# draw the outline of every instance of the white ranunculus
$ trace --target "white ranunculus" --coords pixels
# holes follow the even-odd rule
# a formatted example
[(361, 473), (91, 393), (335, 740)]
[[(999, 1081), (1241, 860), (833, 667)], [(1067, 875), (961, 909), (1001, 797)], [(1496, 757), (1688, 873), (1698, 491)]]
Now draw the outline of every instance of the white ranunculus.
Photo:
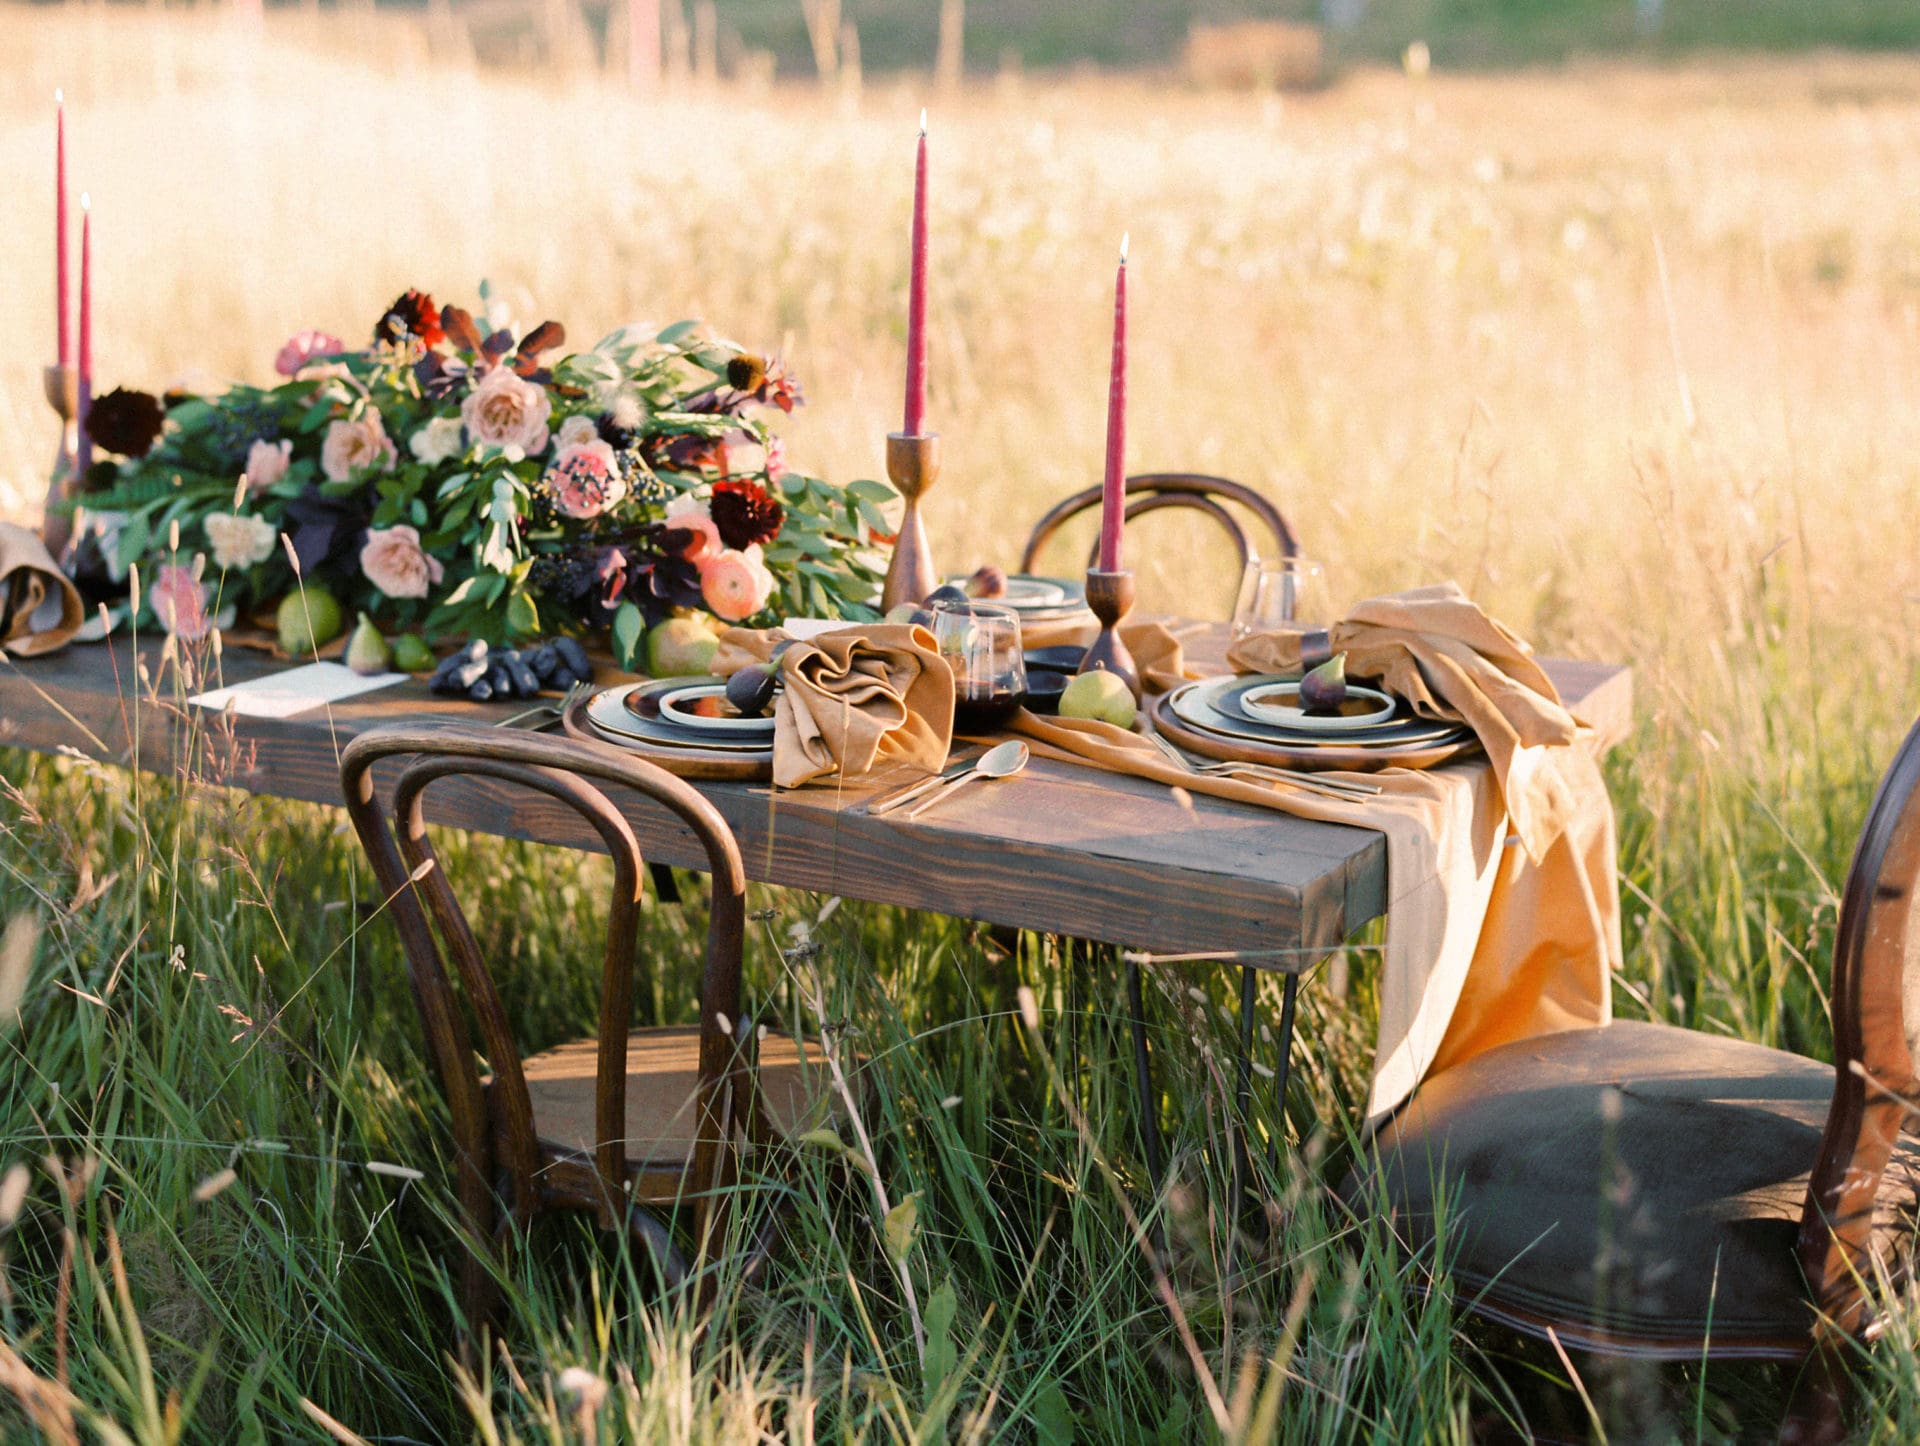
[(240, 513), (212, 513), (204, 520), (204, 530), (211, 548), (212, 562), (220, 570), (243, 570), (256, 566), (272, 555), (277, 543), (277, 533), (272, 524), (255, 515)]
[(429, 466), (437, 466), (459, 456), (465, 449), (463, 422), (458, 416), (434, 418), (412, 433), (408, 443), (410, 452), (418, 461)]

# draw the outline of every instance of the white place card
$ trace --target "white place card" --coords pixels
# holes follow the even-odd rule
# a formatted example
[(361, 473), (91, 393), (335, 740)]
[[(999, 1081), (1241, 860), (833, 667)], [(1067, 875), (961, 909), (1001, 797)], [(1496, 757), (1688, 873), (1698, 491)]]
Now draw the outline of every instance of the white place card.
[(797, 641), (808, 641), (827, 633), (854, 625), (844, 620), (790, 617), (783, 620), (781, 628)]
[(238, 715), (266, 718), (286, 718), (406, 680), (408, 674), (392, 672), (364, 677), (338, 662), (316, 662), (193, 696), (188, 702), (219, 711), (231, 706)]

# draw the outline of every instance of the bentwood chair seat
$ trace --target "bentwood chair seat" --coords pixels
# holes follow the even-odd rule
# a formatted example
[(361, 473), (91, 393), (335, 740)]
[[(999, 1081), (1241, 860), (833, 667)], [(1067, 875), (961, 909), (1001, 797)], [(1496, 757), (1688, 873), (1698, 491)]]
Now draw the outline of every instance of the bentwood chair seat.
[(1625, 1022), (1511, 1043), (1430, 1077), (1375, 1138), (1373, 1160), (1350, 1173), (1342, 1194), (1362, 1208), (1384, 1195), (1398, 1232), (1416, 1250), (1437, 1246), (1434, 1267), (1458, 1281), (1460, 1305), (1538, 1336), (1553, 1335), (1596, 1351), (1662, 1358), (1812, 1358), (1787, 1435), (1797, 1440), (1837, 1438), (1844, 1344), (1870, 1334), (1879, 1320), (1876, 1281), (1901, 1278), (1912, 1245), (1920, 1151), (1904, 1132), (1920, 1090), (1920, 924), (1920, 724), (1914, 725), (1878, 788), (1847, 874), (1832, 962), (1833, 1065), (1700, 1032)]
[[(625, 1072), (626, 1099), (624, 1148), (633, 1197), (639, 1203), (670, 1206), (682, 1199), (699, 1143), (699, 1028), (691, 1026), (635, 1028), (628, 1033)], [(581, 1038), (526, 1058), (522, 1064), (537, 1139), (550, 1162), (590, 1167), (599, 1138), (596, 1118), (598, 1039)], [(815, 1044), (771, 1031), (754, 1052), (754, 1096), (769, 1136), (789, 1140), (826, 1122), (831, 1114), (827, 1066)]]
[[(1707, 1342), (1715, 1356), (1797, 1360), (1806, 1354), (1817, 1322), (1794, 1246), (1836, 1080), (1831, 1065), (1738, 1040), (1658, 1024), (1622, 1022), (1520, 1041), (1479, 1056), (1430, 1079), (1378, 1138), (1388, 1191), (1403, 1231), (1430, 1240), (1438, 1217), (1447, 1246), (1439, 1264), (1474, 1311), (1536, 1335), (1551, 1325), (1567, 1346), (1696, 1360)], [(1872, 1201), (1872, 1254), (1897, 1271), (1915, 1203), (1920, 1145), (1901, 1137)]]
[[(492, 728), (393, 725), (361, 733), (343, 750), (341, 771), (348, 809), (405, 948), (410, 984), (452, 1118), (460, 1200), (470, 1247), (461, 1289), (470, 1333), (486, 1322), (494, 1295), (485, 1257), (515, 1228), (555, 1209), (590, 1211), (604, 1229), (625, 1230), (656, 1254), (669, 1277), (684, 1273), (687, 1258), (656, 1211), (686, 1205), (695, 1255), (716, 1253), (727, 1239), (727, 1206), (742, 1152), (779, 1143), (827, 1116), (829, 1073), (817, 1049), (760, 1028), (741, 1008), (746, 880), (736, 841), (718, 811), (690, 785), (652, 764), (595, 743)], [(450, 776), (474, 776), (533, 790), (574, 810), (595, 830), (614, 863), (596, 1035), (524, 1057), (477, 940), (428, 838), (423, 801), (430, 786)], [(705, 852), (712, 885), (697, 1025), (633, 1029), (629, 1020), (645, 866), (632, 827), (599, 784), (615, 784), (662, 806), (685, 826)], [(374, 788), (373, 766), (394, 759), (392, 828)]]

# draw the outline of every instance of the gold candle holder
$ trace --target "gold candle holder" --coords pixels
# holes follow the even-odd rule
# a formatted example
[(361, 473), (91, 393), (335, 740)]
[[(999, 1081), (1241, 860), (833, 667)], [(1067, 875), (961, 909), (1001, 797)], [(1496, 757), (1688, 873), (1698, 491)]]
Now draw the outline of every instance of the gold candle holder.
[(938, 478), (941, 463), (939, 435), (893, 433), (887, 437), (886, 457), (888, 477), (906, 502), (882, 591), (882, 611), (889, 611), (902, 603), (920, 604), (939, 585), (919, 509), (920, 499)]
[(1085, 586), (1087, 605), (1101, 625), (1099, 633), (1083, 659), (1079, 672), (1107, 671), (1116, 675), (1125, 683), (1137, 703), (1141, 700), (1142, 689), (1137, 666), (1118, 633), (1119, 624), (1132, 609), (1135, 598), (1135, 580), (1132, 572), (1091, 569), (1086, 573)]
[(43, 368), (43, 386), (46, 399), (61, 420), (60, 441), (47, 491), (42, 520), (42, 536), (49, 551), (57, 561), (62, 559), (72, 537), (73, 517), (64, 507), (76, 476), (78, 446), (79, 380), (77, 371), (71, 367), (55, 365)]

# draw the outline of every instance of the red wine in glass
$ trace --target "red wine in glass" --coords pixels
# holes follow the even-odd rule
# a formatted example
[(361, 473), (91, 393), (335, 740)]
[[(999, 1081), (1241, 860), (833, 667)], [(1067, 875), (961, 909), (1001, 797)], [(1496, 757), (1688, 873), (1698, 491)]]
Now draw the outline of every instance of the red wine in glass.
[(977, 692), (960, 691), (955, 694), (955, 725), (957, 731), (975, 733), (996, 731), (1006, 724), (1025, 702), (1025, 691), (1010, 686), (994, 687)]

